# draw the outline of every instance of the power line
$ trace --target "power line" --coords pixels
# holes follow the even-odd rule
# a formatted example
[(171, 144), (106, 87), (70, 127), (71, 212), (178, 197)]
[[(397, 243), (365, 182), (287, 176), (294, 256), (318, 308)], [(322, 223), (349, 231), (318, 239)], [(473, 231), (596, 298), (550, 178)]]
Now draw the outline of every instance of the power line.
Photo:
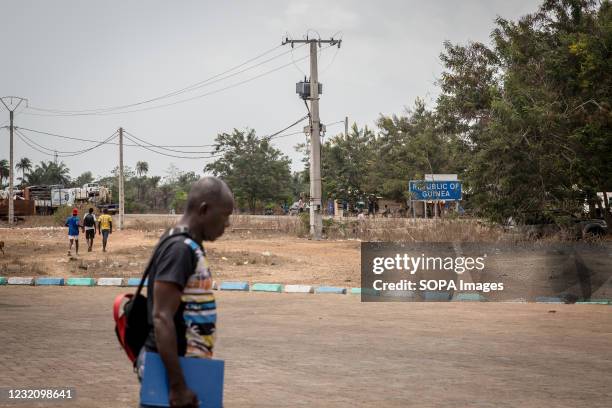
[[(81, 141), (89, 142), (94, 143), (98, 143), (101, 141), (97, 140), (73, 137), (52, 133), (41, 131), (31, 129), (22, 127), (15, 127), (15, 129), (18, 129), (36, 133), (65, 139)], [(214, 147), (214, 144), (205, 144), (201, 145), (159, 145), (159, 147), (176, 147), (181, 148), (181, 147), (185, 148), (190, 147), (196, 148), (203, 147)], [(108, 144), (118, 145), (118, 143), (114, 142), (108, 142)], [(124, 144), (124, 146), (130, 146), (134, 147), (135, 145)]]
[[(89, 148), (84, 149), (76, 151), (59, 151), (56, 149), (49, 148), (39, 144), (28, 137), (22, 133), (19, 129), (14, 129), (19, 136), (23, 142), (33, 149), (45, 154), (52, 155), (52, 156), (56, 154), (60, 157), (70, 157), (80, 155), (86, 153), (99, 147), (106, 144), (111, 144), (109, 141), (116, 137), (117, 133), (116, 131), (110, 136), (104, 140)], [(41, 149), (47, 150), (45, 151), (47, 152), (39, 150)], [(53, 153), (46, 153), (48, 152), (55, 152)]]
[(28, 113), (29, 115), (48, 116), (77, 116), (115, 114), (132, 112), (111, 112), (121, 110), (153, 102), (163, 99), (168, 98), (199, 89), (238, 75), (258, 67), (283, 56), (292, 51), (287, 51), (231, 74), (229, 73), (278, 49), (281, 46), (277, 46), (255, 57), (250, 59), (243, 63), (221, 73), (213, 76), (184, 88), (154, 98), (130, 104), (104, 108), (81, 110), (59, 110), (31, 107), (30, 109), (38, 111), (48, 112), (53, 114), (40, 114)]
[[(225, 71), (186, 87), (154, 98), (126, 105), (120, 105), (113, 107), (99, 108), (79, 110), (69, 110), (49, 109), (32, 107), (33, 110), (42, 111), (53, 113), (66, 113), (68, 114), (73, 113), (96, 112), (100, 112), (112, 110), (122, 109), (146, 103), (168, 97), (188, 91), (208, 82), (209, 81), (232, 71), (260, 58), (279, 48), (281, 46), (276, 46), (261, 54)], [(284, 54), (284, 53), (277, 56), (278, 57)]]
[(163, 150), (169, 151), (177, 153), (210, 154), (214, 153), (215, 152), (207, 151), (184, 151), (172, 149), (166, 147), (155, 145), (145, 140), (139, 138), (129, 132), (125, 130), (124, 129), (124, 133), (132, 137), (140, 142), (145, 144), (151, 147), (159, 148)]
[(272, 138), (269, 140), (276, 139), (282, 138), (299, 134), (303, 134), (304, 133), (301, 129), (301, 131), (298, 131), (281, 135), (276, 136)]
[(16, 131), (16, 133), (19, 139), (21, 139), (23, 143), (30, 147), (32, 149), (46, 155), (51, 156), (56, 156), (52, 153), (49, 153), (45, 151), (41, 150), (27, 142), (22, 136), (22, 135), (20, 132)]
[[(214, 155), (218, 151), (190, 151), (171, 149), (171, 147), (214, 147), (218, 144), (192, 145), (157, 145), (140, 138), (126, 131), (125, 132), (141, 143), (127, 144), (123, 145), (127, 147), (146, 147), (142, 144), (149, 146), (147, 147), (168, 151), (174, 153), (199, 154), (205, 154)], [(103, 141), (90, 139), (67, 136), (49, 132), (42, 131), (21, 127), (14, 127), (20, 130), (71, 140), (81, 141), (98, 144), (94, 148), (102, 144), (118, 145), (118, 142), (113, 142), (108, 139)], [(22, 137), (28, 140), (28, 147), (34, 145), (50, 152), (56, 152), (65, 155), (74, 155), (89, 151), (91, 148), (74, 151), (60, 151), (41, 145), (30, 138), (21, 132)], [(276, 132), (263, 137), (270, 139), (280, 138), (302, 133), (301, 131), (283, 135), (280, 134), (285, 131), (306, 119), (308, 114), (284, 128)], [(157, 153), (156, 149), (152, 151)], [(179, 156), (181, 158), (186, 156)]]
[[(131, 141), (135, 143), (140, 147), (146, 148), (148, 147), (150, 151), (160, 154), (164, 154), (152, 148), (156, 149), (173, 152), (174, 153), (193, 153), (208, 154), (212, 157), (219, 154), (221, 152), (219, 150), (211, 151), (203, 151), (199, 152), (187, 151), (183, 151), (172, 149), (165, 148), (162, 146), (153, 144), (132, 134), (129, 132), (124, 130), (124, 133), (128, 135), (137, 140), (137, 142), (130, 138)], [(262, 137), (270, 140), (277, 137), (284, 137), (290, 135), (279, 135), (283, 132), (287, 130), (308, 118), (308, 114), (282, 129), (269, 135)], [(170, 154), (171, 157), (175, 156), (178, 158), (187, 158), (184, 156), (178, 156)], [(292, 134), (303, 133), (301, 132), (297, 132)], [(217, 144), (212, 146), (218, 146)]]
[(133, 135), (127, 133), (127, 132), (123, 132), (126, 133), (126, 138), (140, 147), (150, 151), (164, 156), (183, 159), (207, 159), (211, 158), (215, 156), (216, 155), (212, 154), (208, 156), (182, 156), (170, 154), (158, 151), (151, 148), (145, 145), (140, 144), (130, 137), (130, 135), (133, 136)]
[[(339, 52), (340, 48), (338, 47), (331, 60), (329, 64), (322, 69), (319, 74), (320, 75), (321, 75), (329, 69), (334, 63), (337, 56)], [(343, 38), (343, 34), (342, 31), (338, 31), (332, 35), (332, 38), (336, 38), (337, 35), (340, 34), (340, 39), (339, 37), (340, 42)]]
[[(41, 131), (31, 129), (22, 127), (15, 127), (15, 129), (24, 130), (30, 132), (61, 138), (65, 139), (81, 141), (96, 143), (100, 143), (101, 141), (100, 140), (96, 140), (81, 138), (73, 137), (52, 133)], [(107, 144), (113, 144), (118, 145), (118, 143), (110, 143), (110, 142)]]
[[(299, 119), (288, 126), (279, 131), (276, 132), (270, 135), (269, 135), (262, 137), (270, 140), (276, 137), (283, 132), (303, 121), (309, 117), (309, 115), (305, 115), (305, 116)], [(289, 135), (284, 135), (287, 136)]]
[[(137, 112), (161, 108), (187, 102), (222, 92), (229, 89), (237, 87), (244, 84), (255, 80), (275, 72), (292, 65), (292, 61), (291, 63), (284, 64), (273, 69), (263, 72), (263, 73), (239, 82), (205, 93), (188, 98), (169, 103), (145, 108), (116, 112), (109, 112), (97, 113), (97, 115), (105, 116), (110, 115), (114, 115)], [(48, 116), (81, 116), (86, 114), (67, 114), (55, 115), (33, 114), (29, 115)], [(307, 55), (297, 60), (298, 61), (309, 58)], [(324, 50), (331, 46), (321, 48)]]

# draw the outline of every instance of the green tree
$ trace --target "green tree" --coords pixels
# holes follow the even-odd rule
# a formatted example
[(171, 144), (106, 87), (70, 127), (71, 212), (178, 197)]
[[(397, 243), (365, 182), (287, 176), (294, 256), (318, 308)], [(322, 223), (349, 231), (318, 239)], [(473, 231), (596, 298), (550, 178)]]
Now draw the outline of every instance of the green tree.
[(1, 160), (0, 161), (0, 187), (4, 187), (4, 180), (9, 178), (9, 165), (8, 160), (4, 159), (3, 159)]
[(366, 127), (359, 129), (355, 123), (348, 135), (340, 134), (331, 138), (322, 145), (321, 157), (322, 167), (322, 186), (324, 198), (343, 199), (353, 204), (369, 192), (365, 182), (368, 176), (369, 170), (375, 158), (372, 148), (372, 144), (375, 139), (374, 133)]
[(138, 175), (137, 186), (137, 196), (139, 201), (141, 200), (142, 196), (141, 192), (142, 190), (143, 185), (146, 184), (146, 174), (147, 174), (149, 170), (149, 166), (147, 162), (143, 161), (138, 161), (136, 164), (136, 174)]
[(136, 164), (136, 173), (139, 177), (146, 176), (149, 170), (149, 166), (147, 162), (145, 161), (138, 161)]
[(70, 175), (70, 170), (63, 162), (57, 163), (50, 161), (46, 162), (42, 161), (36, 165), (35, 169), (27, 175), (27, 184), (30, 185), (46, 184), (50, 185), (57, 184), (66, 186), (69, 185), (71, 180)]
[(463, 161), (459, 153), (461, 143), (455, 135), (446, 131), (445, 127), (440, 121), (438, 116), (434, 111), (427, 109), (423, 100), (417, 99), (413, 108), (407, 111), (404, 116), (381, 116), (377, 122), (380, 132), (374, 143), (376, 153), (367, 178), (367, 189), (390, 199), (401, 201), (408, 199), (408, 184), (411, 179), (423, 179), (424, 174), (441, 173), (456, 173), (461, 171)]
[[(546, 0), (536, 12), (525, 16), (514, 22), (499, 18), (492, 36), (494, 41), (491, 49), (475, 42), (466, 46), (446, 44), (442, 59), (445, 69), (440, 81), (442, 92), (438, 100), (438, 113), (444, 125), (463, 140), (467, 165), (465, 175), (471, 195), (470, 201), (482, 214), (498, 220), (511, 216), (521, 219), (534, 212), (543, 212), (550, 208), (563, 208), (580, 213), (585, 199), (593, 204), (596, 191), (610, 191), (612, 180), (612, 140), (610, 107), (612, 27), (612, 14), (609, 0), (599, 3), (588, 0)], [(602, 203), (609, 211), (609, 203)]]
[(76, 187), (81, 187), (87, 183), (91, 183), (95, 180), (91, 171), (87, 171), (85, 172), (84, 172), (73, 181), (73, 186)]
[(25, 182), (25, 173), (31, 171), (32, 169), (32, 164), (29, 158), (25, 157), (23, 157), (18, 161), (16, 165), (16, 169), (22, 172), (22, 178), (21, 176), (22, 183)]
[(220, 158), (207, 165), (204, 170), (222, 178), (230, 186), (239, 205), (246, 205), (252, 212), (259, 205), (263, 206), (269, 203), (283, 201), (290, 195), (291, 179), (289, 158), (271, 145), (269, 138), (258, 138), (253, 130), (241, 131), (234, 129), (233, 133), (223, 133), (218, 135), (215, 140), (215, 150), (221, 154)]

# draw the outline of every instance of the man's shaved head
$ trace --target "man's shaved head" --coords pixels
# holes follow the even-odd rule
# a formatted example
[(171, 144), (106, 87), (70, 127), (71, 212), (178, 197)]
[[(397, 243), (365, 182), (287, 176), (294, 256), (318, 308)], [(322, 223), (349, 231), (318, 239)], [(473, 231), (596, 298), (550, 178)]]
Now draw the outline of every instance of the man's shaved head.
[(222, 235), (226, 227), (229, 226), (229, 217), (233, 211), (234, 201), (232, 192), (225, 182), (220, 179), (215, 177), (208, 176), (200, 179), (192, 185), (188, 195), (185, 214), (182, 223), (187, 224), (193, 235), (199, 239), (212, 241)]
[(192, 185), (188, 195), (186, 211), (189, 213), (193, 211), (199, 211), (201, 204), (205, 202), (210, 206), (214, 206), (227, 204), (231, 202), (233, 207), (233, 195), (226, 183), (217, 177), (207, 176), (200, 179)]

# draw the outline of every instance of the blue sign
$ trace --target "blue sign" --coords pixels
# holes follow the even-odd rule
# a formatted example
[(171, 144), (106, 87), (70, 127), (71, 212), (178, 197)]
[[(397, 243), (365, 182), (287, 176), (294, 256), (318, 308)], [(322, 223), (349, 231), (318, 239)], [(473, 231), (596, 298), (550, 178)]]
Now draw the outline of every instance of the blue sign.
[(409, 182), (409, 190), (412, 194), (412, 199), (419, 201), (459, 201), (462, 197), (462, 185), (460, 181), (428, 181), (418, 180)]

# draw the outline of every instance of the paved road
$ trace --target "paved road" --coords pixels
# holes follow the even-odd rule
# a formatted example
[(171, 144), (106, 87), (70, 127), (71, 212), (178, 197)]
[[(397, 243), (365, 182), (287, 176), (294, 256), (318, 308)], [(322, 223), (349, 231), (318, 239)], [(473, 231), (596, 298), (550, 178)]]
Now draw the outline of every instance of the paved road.
[[(218, 294), (220, 314), (218, 357), (226, 360), (225, 407), (411, 407), (578, 407), (611, 407), (612, 339), (612, 308), (604, 306), (562, 305), (411, 303), (361, 304), (356, 296), (222, 293)], [(77, 399), (60, 407), (136, 407), (138, 386), (129, 363), (120, 350), (114, 336), (111, 309), (112, 298), (126, 288), (22, 287), (0, 287), (0, 387), (67, 386), (76, 387)], [(55, 406), (50, 404), (21, 404), (16, 407)]]

